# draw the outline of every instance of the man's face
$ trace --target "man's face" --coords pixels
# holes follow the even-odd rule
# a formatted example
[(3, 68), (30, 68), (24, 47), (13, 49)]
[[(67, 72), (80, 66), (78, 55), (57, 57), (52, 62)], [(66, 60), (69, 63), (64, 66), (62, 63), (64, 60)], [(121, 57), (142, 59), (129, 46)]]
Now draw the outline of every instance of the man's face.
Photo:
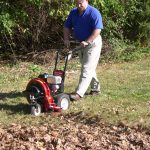
[(82, 12), (85, 10), (88, 4), (88, 0), (77, 0), (76, 4), (79, 11)]

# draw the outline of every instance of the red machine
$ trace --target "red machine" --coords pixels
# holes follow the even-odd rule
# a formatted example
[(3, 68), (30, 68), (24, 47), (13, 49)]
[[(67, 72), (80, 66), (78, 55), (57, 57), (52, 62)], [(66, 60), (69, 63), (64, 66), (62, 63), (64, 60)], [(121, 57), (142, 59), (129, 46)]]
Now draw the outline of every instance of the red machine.
[(69, 52), (65, 58), (65, 62), (64, 69), (62, 70), (57, 70), (58, 59), (59, 57), (59, 53), (57, 50), (55, 66), (53, 73), (53, 74), (44, 73), (39, 75), (38, 78), (34, 78), (30, 80), (26, 88), (26, 97), (28, 101), (31, 106), (31, 114), (35, 115), (36, 116), (41, 115), (39, 114), (43, 111), (46, 112), (50, 110), (55, 111), (59, 111), (68, 109), (70, 105), (70, 100), (69, 95), (65, 94), (64, 91), (64, 86), (65, 74), (68, 60), (69, 54)]
[[(57, 70), (58, 59), (59, 57), (59, 52), (57, 51), (56, 59), (55, 63), (55, 67), (53, 73), (54, 74), (51, 74), (45, 73), (38, 76), (38, 78), (31, 79), (28, 84), (25, 91), (26, 93), (26, 97), (28, 101), (31, 106), (31, 114), (38, 116), (42, 111), (46, 112), (50, 110), (55, 111), (59, 111), (68, 109), (70, 105), (70, 96), (64, 93), (64, 88), (65, 74), (68, 60), (71, 58), (73, 52), (83, 49), (80, 45), (79, 47), (77, 47), (68, 53), (67, 54), (65, 58), (65, 62), (64, 69), (62, 70)], [(87, 49), (92, 47), (96, 44), (94, 43), (95, 44), (90, 44), (84, 48), (88, 48)]]

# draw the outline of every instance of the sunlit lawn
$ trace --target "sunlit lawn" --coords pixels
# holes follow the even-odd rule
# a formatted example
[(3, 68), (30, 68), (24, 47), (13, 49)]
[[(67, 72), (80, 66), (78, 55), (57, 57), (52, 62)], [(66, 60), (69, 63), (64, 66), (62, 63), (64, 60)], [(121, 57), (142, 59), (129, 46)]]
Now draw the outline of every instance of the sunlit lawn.
[[(63, 114), (66, 115), (70, 113), (74, 114), (82, 111), (82, 115), (86, 114), (87, 117), (91, 117), (97, 115), (105, 121), (113, 123), (122, 122), (131, 125), (138, 124), (150, 127), (150, 63), (150, 59), (149, 58), (140, 61), (132, 62), (119, 63), (115, 64), (113, 63), (101, 64), (97, 67), (98, 77), (101, 82), (101, 96), (85, 96), (82, 101), (76, 102), (71, 103), (70, 109)], [(22, 92), (25, 88), (29, 80), (34, 77), (37, 77), (40, 72), (47, 72), (47, 66), (34, 66), (33, 64), (25, 63), (20, 63), (12, 67), (8, 66), (9, 65), (0, 66), (0, 121), (1, 125), (8, 125), (12, 123), (39, 124), (46, 122), (52, 122), (50, 121), (60, 122), (60, 118), (55, 116), (50, 113), (45, 114), (43, 113), (38, 117), (34, 117), (30, 115), (30, 108), (25, 97), (23, 96)], [(67, 74), (65, 88), (65, 92), (72, 92), (76, 87), (79, 75), (79, 67), (77, 63), (75, 63), (76, 67), (71, 62), (68, 67), (69, 69)]]

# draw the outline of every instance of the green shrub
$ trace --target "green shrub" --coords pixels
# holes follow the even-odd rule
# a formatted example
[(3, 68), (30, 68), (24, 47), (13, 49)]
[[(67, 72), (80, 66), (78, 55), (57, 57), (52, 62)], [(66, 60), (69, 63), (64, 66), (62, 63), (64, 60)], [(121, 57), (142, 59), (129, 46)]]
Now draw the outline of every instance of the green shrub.
[[(24, 54), (30, 51), (40, 51), (52, 48), (58, 48), (62, 47), (63, 41), (63, 24), (66, 18), (70, 11), (75, 5), (75, 0), (70, 1), (70, 0), (21, 0), (17, 1), (17, 0), (12, 1), (8, 0), (1, 0), (0, 5), (0, 39), (1, 41), (0, 46), (3, 52), (8, 53), (8, 51), (16, 51), (16, 54), (20, 52)], [(147, 0), (130, 0), (126, 1), (114, 0), (93, 0), (88, 3), (98, 8), (102, 14), (103, 18), (104, 25), (104, 29), (102, 32), (103, 39), (109, 43), (113, 54), (115, 59), (120, 58), (120, 55), (124, 54), (124, 58), (125, 57), (131, 58), (129, 56), (134, 50), (134, 45), (141, 54), (141, 49), (145, 49), (146, 52), (149, 47), (150, 33), (150, 2)], [(126, 55), (126, 50), (129, 46), (130, 51)], [(145, 55), (150, 54), (148, 53), (144, 53)], [(137, 44), (132, 44), (135, 42)], [(143, 51), (141, 55), (143, 56)], [(133, 55), (130, 56), (133, 57)]]

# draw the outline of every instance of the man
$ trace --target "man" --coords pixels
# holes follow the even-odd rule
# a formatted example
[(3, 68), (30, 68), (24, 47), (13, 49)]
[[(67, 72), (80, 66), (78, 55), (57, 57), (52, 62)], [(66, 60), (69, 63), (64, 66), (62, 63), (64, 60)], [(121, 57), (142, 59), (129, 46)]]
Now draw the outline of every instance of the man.
[[(91, 90), (90, 94), (98, 94), (100, 91), (100, 85), (96, 75), (96, 69), (99, 59), (101, 51), (102, 44), (102, 40), (100, 35), (101, 29), (103, 29), (102, 17), (99, 11), (95, 8), (88, 4), (88, 0), (76, 0), (76, 3), (77, 7), (71, 10), (71, 11), (68, 17), (65, 22), (64, 27), (64, 42), (65, 46), (69, 47), (70, 46), (69, 37), (73, 30), (73, 35), (76, 40), (80, 41), (80, 45), (84, 48), (79, 52), (80, 61), (82, 66), (81, 67), (81, 71), (79, 83), (74, 94), (71, 94), (70, 96), (72, 100), (78, 100), (83, 97), (89, 86), (90, 84), (91, 86)], [(91, 48), (86, 48), (86, 46), (94, 43), (95, 46)]]

